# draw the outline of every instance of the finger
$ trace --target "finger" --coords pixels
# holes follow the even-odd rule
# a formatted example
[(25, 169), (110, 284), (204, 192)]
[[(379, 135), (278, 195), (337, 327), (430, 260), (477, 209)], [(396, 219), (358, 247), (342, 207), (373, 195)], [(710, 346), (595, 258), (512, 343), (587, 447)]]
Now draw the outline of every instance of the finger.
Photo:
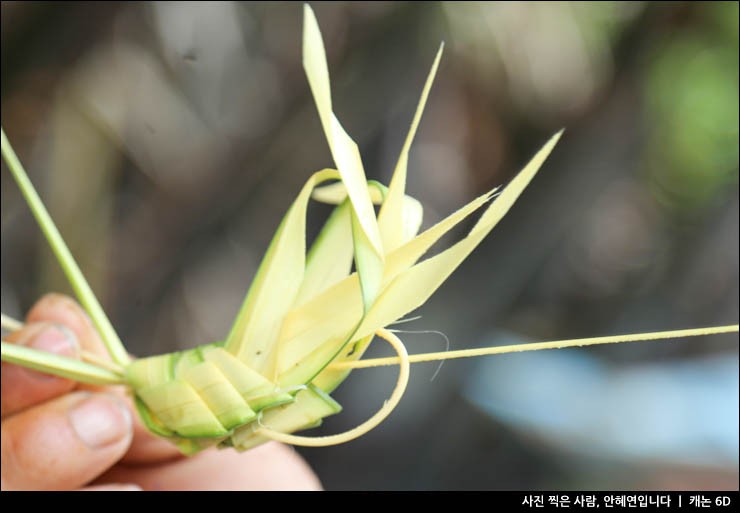
[(132, 423), (129, 411), (120, 399), (114, 395), (83, 392), (74, 392), (29, 409), (8, 418), (2, 422), (0, 482), (3, 490), (53, 490), (76, 489), (91, 481), (119, 460), (127, 450), (131, 440)]
[(135, 482), (145, 490), (321, 490), (321, 485), (317, 477), (303, 459), (292, 448), (272, 442), (242, 453), (231, 450), (209, 450), (192, 457), (153, 467), (132, 467), (119, 464), (103, 476), (100, 482)]
[(97, 485), (85, 487), (79, 491), (142, 491), (141, 487), (137, 485), (133, 484), (107, 484), (105, 485)]
[(87, 314), (78, 303), (71, 298), (62, 294), (52, 293), (44, 296), (32, 307), (27, 316), (27, 323), (40, 322), (50, 322), (63, 325), (70, 329), (76, 336), (82, 349), (110, 361), (110, 357), (101, 339)]
[[(0, 376), (0, 416), (4, 418), (33, 405), (61, 395), (70, 391), (75, 387), (75, 381), (57, 377), (12, 364), (2, 363), (2, 370)], [(5, 338), (9, 342), (60, 355), (75, 358), (79, 358), (79, 346), (74, 334), (64, 326), (47, 323), (28, 324)]]
[[(63, 324), (76, 334), (82, 348), (110, 361), (110, 356), (86, 313), (78, 303), (68, 296), (53, 293), (46, 295), (37, 302), (27, 316), (28, 322), (49, 321)], [(148, 432), (135, 415), (136, 420), (133, 440), (130, 453), (126, 455), (125, 459), (131, 462), (142, 463), (161, 462), (180, 456), (180, 452), (170, 443)], [(82, 387), (95, 390), (100, 387)], [(135, 411), (129, 399), (131, 411)]]

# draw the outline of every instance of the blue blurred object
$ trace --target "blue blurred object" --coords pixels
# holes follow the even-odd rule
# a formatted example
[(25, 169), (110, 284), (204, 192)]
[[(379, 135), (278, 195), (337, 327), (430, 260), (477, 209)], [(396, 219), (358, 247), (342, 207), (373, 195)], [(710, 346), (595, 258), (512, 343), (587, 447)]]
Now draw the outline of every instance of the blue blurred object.
[[(487, 414), (516, 429), (525, 431), (563, 449), (577, 453), (616, 459), (638, 459), (717, 467), (738, 465), (738, 383), (739, 367), (737, 354), (729, 353), (695, 360), (635, 365), (622, 368), (613, 367), (587, 351), (569, 349), (504, 355), (475, 361), (475, 369), (464, 385), (464, 396)], [(505, 337), (493, 337), (494, 344)], [(507, 336), (507, 343), (517, 343)]]

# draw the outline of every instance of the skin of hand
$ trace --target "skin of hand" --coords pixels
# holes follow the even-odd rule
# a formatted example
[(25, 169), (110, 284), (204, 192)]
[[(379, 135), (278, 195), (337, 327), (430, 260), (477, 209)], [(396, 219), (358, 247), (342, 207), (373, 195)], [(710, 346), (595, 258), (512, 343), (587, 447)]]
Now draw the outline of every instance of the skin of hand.
[[(308, 465), (292, 448), (272, 442), (246, 452), (210, 449), (185, 458), (169, 443), (150, 434), (140, 422), (123, 387), (92, 387), (2, 362), (1, 393), (2, 441), (0, 487), (4, 490), (321, 490), (320, 482)], [(75, 358), (84, 350), (107, 359), (108, 355), (88, 316), (76, 302), (64, 295), (50, 294), (38, 301), (28, 314), (26, 326), (4, 338), (10, 342)]]

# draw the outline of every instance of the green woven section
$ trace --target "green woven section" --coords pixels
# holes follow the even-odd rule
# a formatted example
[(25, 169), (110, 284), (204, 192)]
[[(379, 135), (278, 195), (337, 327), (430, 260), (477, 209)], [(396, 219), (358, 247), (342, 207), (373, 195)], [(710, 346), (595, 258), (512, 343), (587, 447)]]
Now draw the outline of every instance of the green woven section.
[(341, 407), (319, 388), (314, 386), (286, 392), (222, 348), (220, 344), (212, 344), (186, 351), (136, 360), (127, 367), (127, 377), (136, 395), (137, 406), (146, 425), (155, 434), (169, 438), (185, 453), (192, 453), (218, 443), (244, 450), (268, 440), (254, 434), (261, 425), (277, 426), (281, 431), (290, 432), (315, 426), (323, 417), (340, 411)]

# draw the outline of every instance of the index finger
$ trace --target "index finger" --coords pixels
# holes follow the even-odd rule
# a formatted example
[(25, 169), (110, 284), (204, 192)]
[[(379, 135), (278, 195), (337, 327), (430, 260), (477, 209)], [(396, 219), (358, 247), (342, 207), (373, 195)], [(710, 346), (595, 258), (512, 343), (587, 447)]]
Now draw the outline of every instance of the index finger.
[[(30, 310), (27, 317), (29, 323), (42, 321), (57, 323), (67, 327), (78, 338), (81, 349), (107, 361), (112, 361), (100, 337), (87, 314), (81, 306), (71, 298), (61, 294), (52, 293), (44, 296)], [(176, 447), (168, 442), (152, 434), (143, 426), (130, 401), (127, 401), (135, 419), (134, 426), (134, 437), (129, 451), (124, 458), (125, 461), (139, 463), (149, 463), (169, 460), (180, 455)], [(116, 387), (115, 391), (124, 396), (120, 387)], [(87, 386), (83, 388), (99, 389), (99, 387)]]
[(42, 322), (50, 322), (60, 324), (71, 330), (78, 339), (81, 349), (108, 361), (112, 361), (101, 339), (88, 316), (82, 307), (70, 297), (56, 293), (45, 294), (32, 308), (27, 315), (27, 323)]
[[(4, 418), (32, 406), (69, 392), (76, 386), (74, 381), (49, 375), (7, 363), (3, 363), (0, 375), (0, 416)], [(79, 357), (79, 346), (73, 333), (63, 326), (49, 323), (37, 323), (24, 326), (5, 337), (8, 342), (26, 346), (39, 350), (74, 358)]]

